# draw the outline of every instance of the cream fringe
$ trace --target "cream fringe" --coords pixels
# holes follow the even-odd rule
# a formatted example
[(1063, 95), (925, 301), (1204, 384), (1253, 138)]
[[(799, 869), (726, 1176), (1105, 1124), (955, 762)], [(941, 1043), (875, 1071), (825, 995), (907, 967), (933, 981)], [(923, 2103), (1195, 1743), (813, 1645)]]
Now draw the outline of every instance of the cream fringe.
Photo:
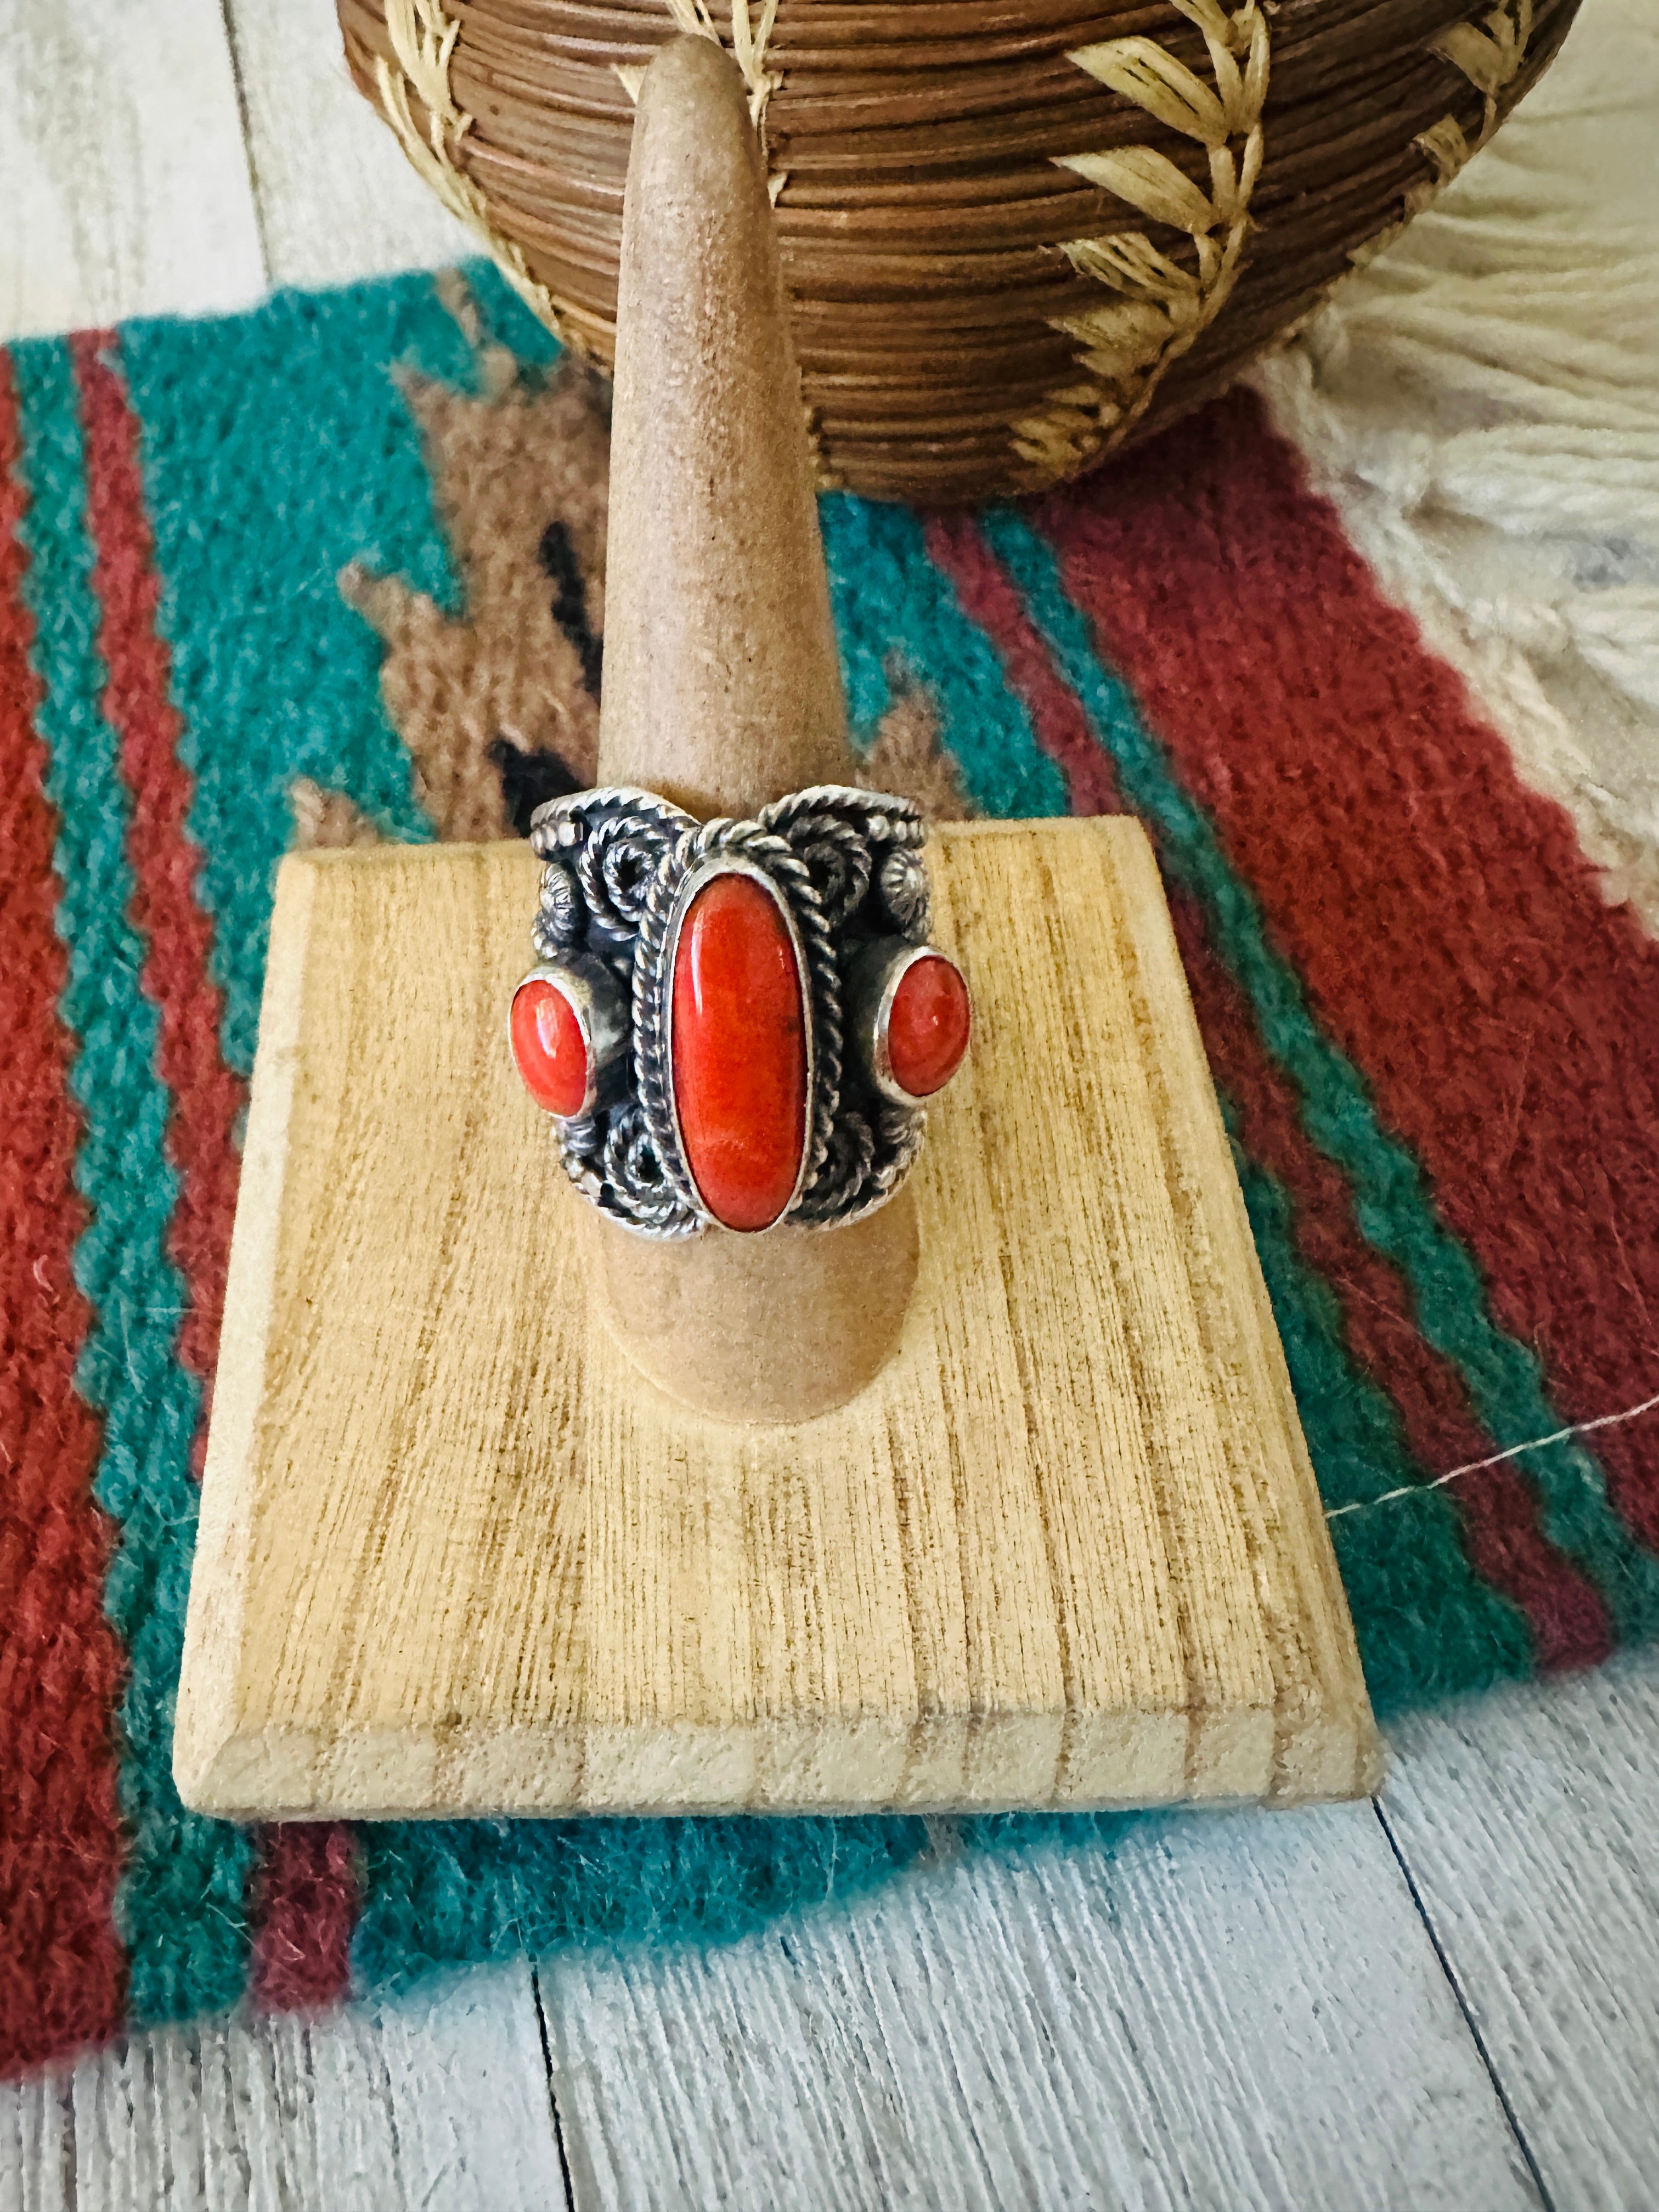
[(1498, 138), (1394, 246), (1344, 285), (1290, 349), (1255, 372), (1280, 426), (1299, 442), (1386, 589), (1415, 615), (1433, 647), (1454, 661), (1512, 744), (1522, 774), (1570, 811), (1611, 901), (1629, 899), (1659, 935), (1659, 238), (1652, 223), (1655, 112), (1659, 112), (1659, 9), (1651, 0), (1587, 0), (1559, 64)]

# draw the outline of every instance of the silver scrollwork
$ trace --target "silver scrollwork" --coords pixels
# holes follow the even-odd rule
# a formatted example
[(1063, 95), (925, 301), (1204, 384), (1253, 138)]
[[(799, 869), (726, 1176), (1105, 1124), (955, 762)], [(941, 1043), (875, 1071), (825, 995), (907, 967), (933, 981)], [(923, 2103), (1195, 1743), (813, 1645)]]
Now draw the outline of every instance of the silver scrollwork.
[(723, 856), (763, 876), (788, 910), (811, 995), (810, 1133), (800, 1185), (783, 1218), (826, 1227), (855, 1219), (890, 1197), (914, 1161), (926, 1122), (922, 1110), (885, 1099), (844, 1052), (846, 969), (867, 945), (896, 933), (916, 944), (926, 939), (928, 897), (921, 849), (927, 831), (918, 810), (907, 799), (846, 787), (821, 786), (788, 795), (747, 822), (720, 818), (703, 824), (653, 794), (623, 788), (578, 793), (550, 801), (534, 816), (532, 843), (546, 865), (533, 939), (543, 958), (575, 946), (604, 959), (624, 978), (631, 1009), (632, 1093), (582, 1122), (562, 1125), (558, 1141), (568, 1173), (594, 1204), (641, 1233), (663, 1238), (695, 1234), (709, 1223), (680, 1146), (667, 1040), (675, 904), (693, 872)]

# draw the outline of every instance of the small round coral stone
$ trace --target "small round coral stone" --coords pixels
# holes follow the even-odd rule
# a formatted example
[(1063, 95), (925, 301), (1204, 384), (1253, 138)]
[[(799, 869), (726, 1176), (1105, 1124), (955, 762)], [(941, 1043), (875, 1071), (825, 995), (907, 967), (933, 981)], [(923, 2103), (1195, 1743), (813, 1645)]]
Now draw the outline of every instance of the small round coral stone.
[(672, 979), (672, 1066), (676, 1110), (688, 1170), (708, 1212), (727, 1229), (754, 1232), (771, 1226), (787, 1208), (798, 1184), (808, 1134), (808, 1063), (804, 983), (791, 933), (778, 900), (752, 877), (730, 872), (715, 875), (694, 896), (680, 927)]
[(942, 955), (929, 953), (908, 966), (894, 992), (887, 1020), (887, 1053), (892, 1076), (900, 1087), (913, 1097), (927, 1097), (942, 1088), (958, 1069), (968, 1048), (971, 1024), (970, 1003), (964, 980), (954, 963)]
[(579, 1114), (587, 1094), (590, 1073), (588, 1050), (575, 1012), (565, 994), (544, 977), (532, 977), (520, 986), (512, 1002), (509, 1028), (513, 1052), (522, 1079), (534, 1100), (550, 1113), (568, 1119)]

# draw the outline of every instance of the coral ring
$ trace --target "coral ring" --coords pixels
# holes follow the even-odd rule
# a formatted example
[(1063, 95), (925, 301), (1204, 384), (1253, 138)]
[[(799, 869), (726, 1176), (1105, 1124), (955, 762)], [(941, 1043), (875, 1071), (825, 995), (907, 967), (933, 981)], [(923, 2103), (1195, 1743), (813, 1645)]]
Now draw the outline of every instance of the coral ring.
[(845, 787), (816, 787), (775, 802), (752, 821), (697, 821), (657, 796), (632, 789), (601, 789), (550, 801), (534, 817), (532, 842), (544, 865), (533, 937), (539, 963), (516, 988), (507, 1023), (512, 1052), (531, 1096), (553, 1116), (565, 1170), (592, 1202), (641, 1234), (680, 1237), (713, 1226), (750, 1234), (784, 1223), (835, 1227), (874, 1210), (898, 1187), (921, 1146), (925, 1102), (951, 1080), (967, 1053), (972, 1021), (967, 985), (954, 962), (927, 941), (929, 903), (921, 815), (908, 800)]

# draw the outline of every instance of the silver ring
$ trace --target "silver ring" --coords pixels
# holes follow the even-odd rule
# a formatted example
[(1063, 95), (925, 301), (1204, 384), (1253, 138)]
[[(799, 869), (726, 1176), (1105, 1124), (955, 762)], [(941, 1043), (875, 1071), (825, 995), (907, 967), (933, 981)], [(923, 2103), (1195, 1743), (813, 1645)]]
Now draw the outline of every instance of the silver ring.
[(532, 817), (532, 846), (544, 864), (532, 936), (538, 963), (516, 988), (508, 1015), (509, 1042), (525, 1083), (551, 1117), (564, 1170), (591, 1202), (639, 1234), (675, 1239), (718, 1227), (750, 1234), (781, 1224), (838, 1227), (875, 1210), (896, 1190), (921, 1148), (927, 1099), (949, 1081), (965, 1053), (971, 1017), (966, 988), (957, 965), (927, 942), (929, 898), (921, 815), (909, 800), (847, 787), (822, 785), (781, 798), (750, 821), (696, 819), (652, 793), (600, 788), (548, 801)]

